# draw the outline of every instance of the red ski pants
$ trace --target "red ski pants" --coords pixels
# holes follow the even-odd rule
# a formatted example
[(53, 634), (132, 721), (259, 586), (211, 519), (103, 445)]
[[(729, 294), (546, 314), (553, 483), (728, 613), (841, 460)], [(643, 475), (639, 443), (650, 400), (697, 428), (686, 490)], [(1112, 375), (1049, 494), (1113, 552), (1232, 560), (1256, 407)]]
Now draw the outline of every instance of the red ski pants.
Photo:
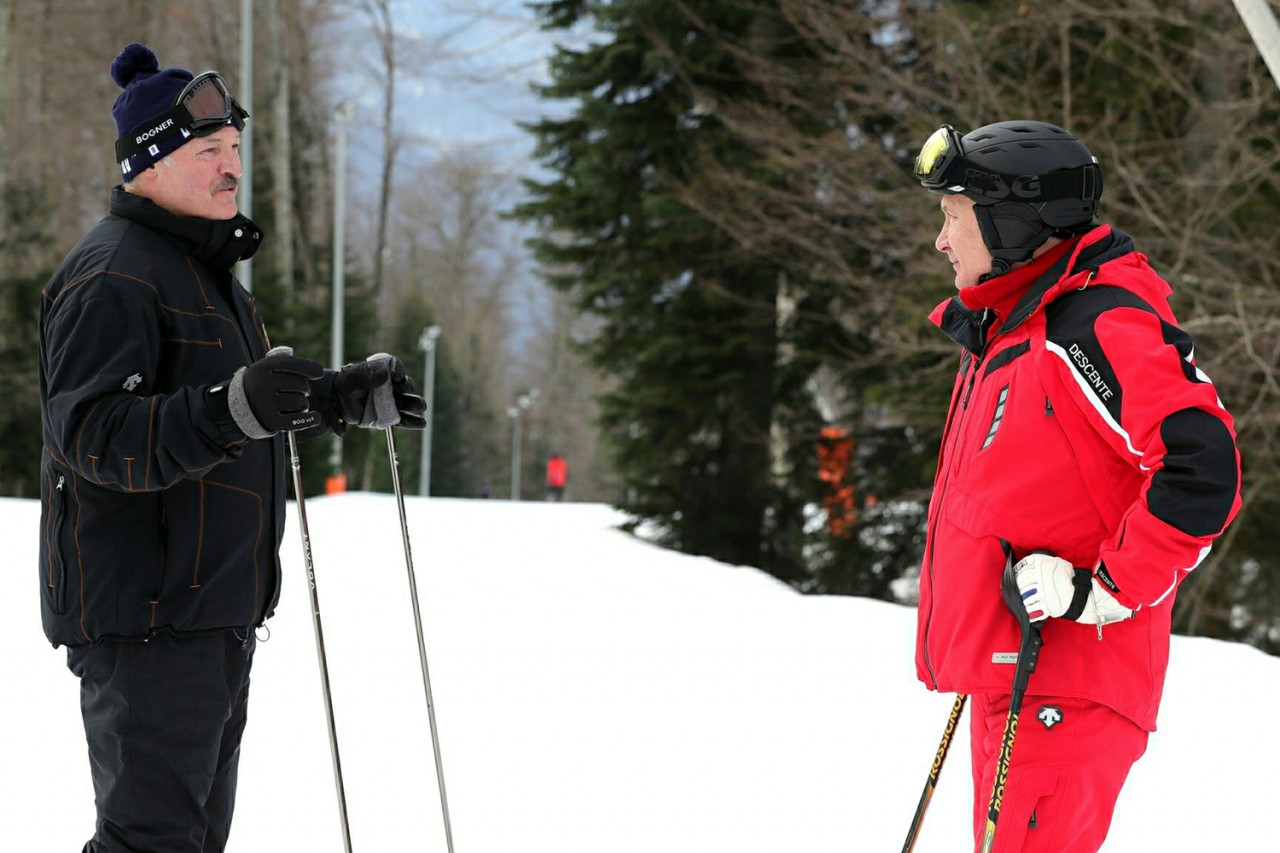
[[(1116, 801), (1131, 767), (1146, 749), (1148, 732), (1105, 706), (1082, 700), (1027, 695), (1024, 700), (1014, 744), (1006, 786), (998, 818), (994, 853), (1096, 853), (1107, 835)], [(975, 796), (974, 815), (975, 849), (979, 849), (986, 823), (994, 777), (1010, 701), (1010, 695), (972, 695), (971, 744)]]

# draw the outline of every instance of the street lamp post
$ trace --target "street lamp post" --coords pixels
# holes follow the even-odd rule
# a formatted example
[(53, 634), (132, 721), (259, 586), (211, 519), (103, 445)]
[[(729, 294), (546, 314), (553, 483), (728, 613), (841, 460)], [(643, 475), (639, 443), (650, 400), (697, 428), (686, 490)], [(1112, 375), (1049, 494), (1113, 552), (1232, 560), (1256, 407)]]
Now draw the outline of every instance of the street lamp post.
[(433, 325), (424, 329), (418, 343), (425, 354), (424, 375), (424, 395), (427, 403), (426, 424), (423, 434), (419, 486), (419, 495), (426, 497), (430, 495), (430, 479), (432, 444), (432, 431), (434, 416), (434, 401), (435, 347), (441, 331), (439, 326)]
[(539, 394), (538, 388), (534, 388), (519, 396), (515, 405), (507, 409), (508, 416), (512, 419), (513, 427), (511, 475), (511, 500), (520, 500), (521, 487), (521, 422), (523, 413), (529, 410), (537, 401)]
[[(334, 370), (340, 370), (343, 362), (345, 310), (345, 218), (346, 174), (346, 127), (354, 113), (354, 105), (350, 102), (342, 102), (335, 111), (336, 135), (334, 174), (334, 239), (332, 280), (331, 365)], [(341, 479), (343, 458), (341, 437), (334, 434), (330, 458), (331, 476)]]
[[(241, 57), (239, 89), (241, 101), (249, 111), (253, 111), (253, 77), (254, 73), (253, 56), (253, 0), (241, 0)], [(239, 152), (242, 172), (237, 195), (238, 211), (246, 217), (252, 219), (253, 211), (253, 180), (252, 127), (246, 123), (241, 133)], [(238, 262), (236, 268), (237, 277), (248, 292), (253, 292), (252, 259), (245, 259)]]
[(511, 500), (519, 500), (520, 437), (519, 409), (513, 406), (507, 408), (507, 413), (512, 421), (512, 443), (510, 480), (511, 484)]

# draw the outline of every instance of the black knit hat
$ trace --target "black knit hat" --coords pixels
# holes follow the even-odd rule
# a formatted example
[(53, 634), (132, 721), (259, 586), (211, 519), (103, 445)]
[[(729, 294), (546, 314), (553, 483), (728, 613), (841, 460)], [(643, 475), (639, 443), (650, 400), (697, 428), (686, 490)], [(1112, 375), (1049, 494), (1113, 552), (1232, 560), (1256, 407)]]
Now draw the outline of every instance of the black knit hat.
[(112, 63), (110, 73), (113, 81), (124, 90), (116, 99), (112, 111), (120, 138), (129, 137), (140, 145), (149, 138), (153, 138), (150, 144), (119, 162), (125, 183), (178, 148), (191, 137), (185, 133), (164, 133), (162, 128), (149, 127), (148, 123), (168, 112), (181, 92), (193, 79), (192, 72), (181, 68), (160, 69), (156, 53), (141, 43), (131, 43), (122, 50)]

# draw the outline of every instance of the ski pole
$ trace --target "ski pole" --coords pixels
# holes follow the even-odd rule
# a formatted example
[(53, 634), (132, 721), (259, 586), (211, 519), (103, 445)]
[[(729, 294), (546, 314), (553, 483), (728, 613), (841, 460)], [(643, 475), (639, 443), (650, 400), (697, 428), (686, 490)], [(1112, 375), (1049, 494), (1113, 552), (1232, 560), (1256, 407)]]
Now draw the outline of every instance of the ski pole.
[(304, 500), (300, 463), (295, 433), (291, 430), (287, 435), (302, 542), (303, 553), (309, 586), (312, 615), (326, 716), (344, 846), (345, 853), (351, 853), (352, 849), (345, 794), (324, 641), (309, 533)]
[(949, 750), (953, 734), (962, 715), (967, 698), (967, 694), (958, 694), (952, 708), (946, 726), (914, 816), (911, 822), (908, 834), (903, 847), (903, 853), (911, 853), (914, 849), (924, 817), (933, 795), (944, 762)]
[(399, 475), (399, 463), (392, 429), (389, 425), (385, 430), (394, 490), (398, 506), (411, 600), (417, 635), (418, 648), (441, 804), (448, 853), (454, 850), (443, 769), (425, 646), (423, 627), (411, 550), (404, 498)]
[(1002, 596), (1006, 605), (1018, 622), (1021, 630), (1021, 642), (1016, 663), (1011, 697), (995, 773), (987, 820), (980, 849), (982, 853), (990, 853), (994, 844), (995, 834), (1006, 783), (1023, 700), (1030, 675), (1035, 669), (1042, 641), (1039, 626), (1031, 622), (1018, 588), (1011, 549), (1006, 547), (1007, 560), (1002, 581)]

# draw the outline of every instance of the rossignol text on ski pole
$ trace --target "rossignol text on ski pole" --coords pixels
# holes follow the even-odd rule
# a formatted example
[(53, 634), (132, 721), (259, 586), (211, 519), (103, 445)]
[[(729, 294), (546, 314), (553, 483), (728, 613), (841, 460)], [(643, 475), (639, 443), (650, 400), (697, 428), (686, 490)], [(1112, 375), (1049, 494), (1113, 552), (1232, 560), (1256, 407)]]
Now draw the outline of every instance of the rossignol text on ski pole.
[(440, 797), (446, 842), (449, 853), (454, 851), (445, 782), (424, 638), (424, 634), (406, 515), (404, 498), (399, 475), (399, 464), (392, 429), (389, 425), (385, 430), (394, 490), (398, 506), (408, 578), (410, 598), (416, 627), (419, 655)]
[(1019, 624), (1021, 632), (1021, 641), (1016, 664), (1011, 697), (995, 773), (985, 826), (980, 847), (981, 853), (990, 853), (994, 844), (996, 829), (1008, 775), (1022, 705), (1030, 675), (1035, 669), (1042, 641), (1039, 626), (1031, 622), (1018, 587), (1011, 548), (1006, 545), (1006, 565), (1002, 580), (1002, 595), (1004, 602)]
[(903, 847), (903, 853), (911, 853), (914, 849), (924, 817), (934, 793), (942, 767), (948, 753), (954, 732), (962, 715), (967, 698), (967, 694), (958, 694), (952, 708), (941, 740), (915, 813), (912, 819), (907, 837)]
[(300, 464), (295, 432), (289, 431), (287, 435), (304, 559), (310, 595), (311, 608), (326, 716), (344, 846), (345, 853), (351, 853), (352, 849), (345, 793), (323, 634), (304, 498)]

